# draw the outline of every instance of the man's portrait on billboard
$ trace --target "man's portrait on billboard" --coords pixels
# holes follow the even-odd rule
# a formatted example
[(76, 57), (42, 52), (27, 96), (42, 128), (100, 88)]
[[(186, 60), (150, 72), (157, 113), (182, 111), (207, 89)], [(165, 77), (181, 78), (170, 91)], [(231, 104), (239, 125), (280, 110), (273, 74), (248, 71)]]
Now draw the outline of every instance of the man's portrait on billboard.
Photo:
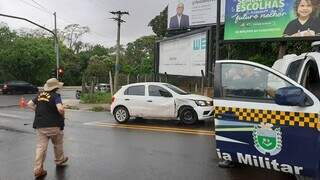
[(172, 16), (170, 19), (169, 27), (170, 29), (185, 28), (189, 27), (189, 16), (184, 14), (183, 15), (184, 9), (184, 4), (181, 2), (177, 4), (176, 11), (176, 15)]

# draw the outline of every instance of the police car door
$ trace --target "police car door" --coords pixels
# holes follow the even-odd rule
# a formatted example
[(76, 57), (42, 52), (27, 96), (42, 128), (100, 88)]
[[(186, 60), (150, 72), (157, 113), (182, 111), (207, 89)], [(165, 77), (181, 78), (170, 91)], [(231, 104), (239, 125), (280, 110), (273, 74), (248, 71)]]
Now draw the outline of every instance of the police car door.
[[(255, 63), (244, 61), (218, 61), (216, 66), (215, 75), (215, 88), (214, 95), (216, 142), (217, 154), (220, 159), (229, 160), (253, 166), (270, 169), (278, 171), (314, 177), (319, 166), (319, 132), (317, 128), (320, 128), (319, 119), (319, 101), (314, 95), (294, 81), (282, 74), (268, 67)], [(298, 99), (303, 96), (303, 100)]]

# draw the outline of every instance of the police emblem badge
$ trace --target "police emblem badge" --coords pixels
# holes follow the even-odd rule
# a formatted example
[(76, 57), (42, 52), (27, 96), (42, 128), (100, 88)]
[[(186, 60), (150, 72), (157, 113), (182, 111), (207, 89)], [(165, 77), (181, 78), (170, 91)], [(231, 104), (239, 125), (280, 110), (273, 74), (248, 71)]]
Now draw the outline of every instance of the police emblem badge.
[(273, 128), (273, 125), (268, 123), (262, 123), (259, 125), (255, 126), (255, 127), (253, 131), (253, 135), (254, 145), (259, 152), (263, 154), (267, 154), (267, 153), (273, 156), (277, 154), (281, 151), (282, 147), (282, 134), (280, 128)]

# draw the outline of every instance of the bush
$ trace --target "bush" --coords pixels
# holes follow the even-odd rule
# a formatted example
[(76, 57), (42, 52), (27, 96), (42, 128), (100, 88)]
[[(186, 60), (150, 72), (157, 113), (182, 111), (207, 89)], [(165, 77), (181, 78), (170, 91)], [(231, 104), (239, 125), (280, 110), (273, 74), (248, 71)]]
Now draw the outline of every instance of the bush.
[(89, 94), (81, 94), (81, 95), (80, 99), (81, 103), (92, 104), (98, 104), (107, 103), (111, 103), (111, 99), (112, 99), (111, 93), (99, 92), (97, 93), (91, 94), (87, 93)]

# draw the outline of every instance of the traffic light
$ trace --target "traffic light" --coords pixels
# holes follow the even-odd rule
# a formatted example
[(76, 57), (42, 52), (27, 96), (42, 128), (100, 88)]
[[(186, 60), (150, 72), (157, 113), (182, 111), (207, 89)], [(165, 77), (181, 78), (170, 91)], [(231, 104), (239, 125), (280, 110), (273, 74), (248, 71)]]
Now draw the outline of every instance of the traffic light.
[(58, 68), (58, 73), (59, 77), (62, 77), (64, 74), (64, 69), (61, 67)]

